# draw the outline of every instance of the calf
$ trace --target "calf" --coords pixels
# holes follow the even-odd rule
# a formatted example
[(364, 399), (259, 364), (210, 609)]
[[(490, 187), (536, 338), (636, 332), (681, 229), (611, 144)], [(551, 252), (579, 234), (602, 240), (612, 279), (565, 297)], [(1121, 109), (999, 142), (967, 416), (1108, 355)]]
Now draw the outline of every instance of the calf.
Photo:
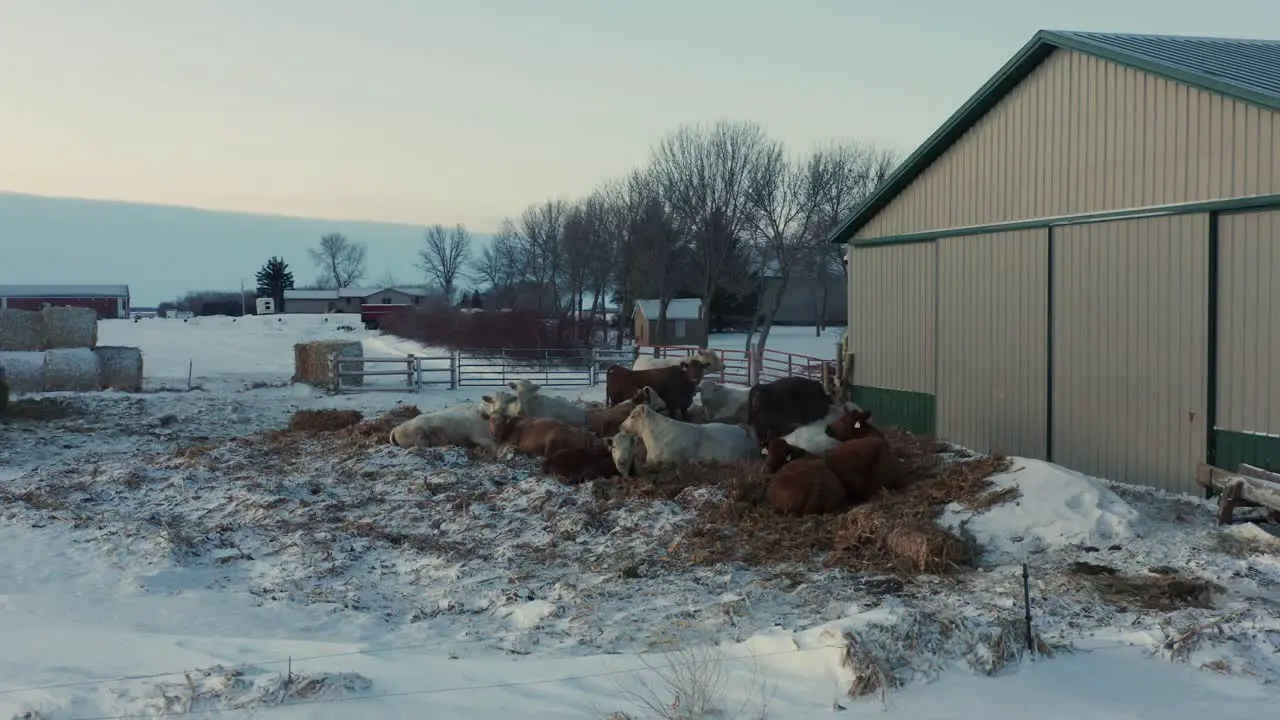
[(766, 468), (769, 473), (775, 473), (785, 465), (792, 461), (812, 457), (814, 455), (802, 448), (792, 445), (784, 438), (775, 437), (768, 442), (765, 450), (766, 454), (765, 461)]
[(515, 391), (515, 401), (508, 405), (509, 409), (506, 413), (531, 418), (549, 418), (558, 420), (574, 426), (581, 427), (587, 425), (587, 414), (584, 408), (561, 397), (540, 394), (541, 386), (527, 380), (509, 381), (508, 386)]
[(708, 422), (730, 422), (736, 424), (746, 424), (750, 388), (728, 385), (709, 379), (703, 379), (698, 386), (702, 406), (706, 412)]
[(588, 427), (599, 437), (609, 437), (617, 433), (620, 425), (637, 405), (647, 405), (658, 411), (666, 410), (666, 404), (653, 388), (645, 385), (633, 398), (615, 406), (588, 412)]
[(881, 429), (870, 423), (871, 412), (855, 407), (844, 412), (826, 427), (825, 434), (836, 441), (844, 441), (874, 435), (886, 440), (887, 438)]
[(559, 450), (545, 458), (542, 467), (544, 475), (560, 477), (571, 484), (602, 478), (618, 477), (619, 473), (614, 461), (611, 449), (603, 443), (596, 443), (590, 448), (568, 448)]
[(699, 382), (702, 378), (704, 367), (698, 360), (669, 367), (647, 370), (632, 371), (619, 365), (611, 366), (606, 374), (606, 389), (607, 405), (611, 407), (632, 398), (645, 386), (650, 386), (665, 403), (670, 415), (686, 418)]
[(798, 516), (839, 512), (848, 506), (845, 489), (840, 480), (826, 464), (823, 458), (806, 457), (788, 464), (772, 477), (767, 492), (768, 500), (775, 510), (785, 515)]
[(637, 357), (632, 366), (633, 371), (676, 366), (683, 362), (690, 361), (697, 361), (703, 364), (708, 373), (721, 372), (724, 368), (723, 359), (715, 352), (709, 349), (700, 349), (697, 353), (686, 357), (675, 356), (656, 358), (651, 355), (642, 354)]
[(489, 417), (490, 432), (494, 441), (500, 444), (510, 444), (521, 452), (536, 457), (547, 457), (558, 451), (566, 449), (589, 449), (600, 441), (585, 430), (551, 418), (533, 418), (494, 414)]
[(643, 441), (649, 463), (674, 463), (694, 461), (726, 462), (749, 458), (758, 453), (758, 449), (745, 429), (737, 426), (720, 423), (694, 424), (682, 422), (663, 416), (644, 405), (638, 405), (620, 426), (621, 431), (638, 437)]
[(768, 383), (761, 383), (752, 387), (748, 396), (747, 424), (754, 430), (759, 446), (764, 447), (772, 438), (784, 436), (801, 426), (828, 416), (831, 404), (829, 396), (820, 381), (799, 377), (787, 377)]

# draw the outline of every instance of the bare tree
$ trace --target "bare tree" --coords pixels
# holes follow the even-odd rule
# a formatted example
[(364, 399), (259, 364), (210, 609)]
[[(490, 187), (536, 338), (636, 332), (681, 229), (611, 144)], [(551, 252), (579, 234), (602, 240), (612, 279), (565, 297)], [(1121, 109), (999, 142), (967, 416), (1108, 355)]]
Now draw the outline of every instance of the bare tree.
[(511, 219), (504, 219), (498, 231), (494, 236), (491, 243), (482, 248), (472, 267), (475, 279), (489, 284), (491, 290), (498, 291), (509, 290), (520, 277), (515, 262), (516, 249), (519, 233)]
[(441, 288), (446, 299), (452, 304), (456, 281), (470, 256), (471, 246), (471, 238), (464, 225), (458, 224), (450, 231), (440, 224), (435, 224), (426, 229), (424, 246), (419, 252), (420, 257), (419, 266), (427, 276)]
[(816, 280), (812, 285), (812, 297), (818, 321), (815, 331), (820, 336), (824, 328), (829, 302), (830, 278), (842, 277), (847, 285), (846, 246), (829, 242), (830, 236), (853, 210), (884, 182), (900, 161), (900, 155), (895, 151), (860, 143), (831, 143), (816, 150), (811, 159), (810, 172), (814, 174), (816, 214), (812, 245), (804, 261)]
[(749, 195), (759, 166), (767, 157), (772, 145), (762, 128), (756, 123), (722, 121), (707, 129), (696, 126), (683, 126), (664, 138), (652, 153), (652, 170), (674, 223), (675, 230), (692, 249), (700, 275), (698, 286), (704, 300), (704, 319), (727, 262), (750, 228), (754, 210)]
[(309, 249), (308, 254), (322, 273), (318, 282), (330, 288), (343, 288), (348, 287), (361, 278), (365, 271), (365, 256), (366, 246), (362, 243), (354, 243), (338, 232), (324, 235), (320, 240), (318, 247)]
[(551, 290), (550, 308), (544, 307), (544, 293), (539, 289), (537, 300), (537, 312), (548, 310), (558, 313), (562, 311), (560, 287), (563, 277), (564, 254), (563, 247), (564, 223), (568, 208), (566, 201), (556, 199), (529, 206), (520, 217), (519, 232), (516, 236), (516, 248), (515, 259), (521, 269), (522, 280), (536, 286)]
[[(812, 239), (818, 215), (816, 210), (821, 176), (815, 169), (814, 159), (789, 159), (781, 143), (773, 143), (754, 169), (750, 191), (748, 196), (753, 210), (751, 214), (753, 248), (759, 261), (760, 275), (756, 314), (748, 333), (745, 348), (754, 358), (752, 384), (756, 382), (768, 336), (795, 269), (813, 243)], [(753, 347), (752, 338), (758, 324), (761, 332), (758, 341)]]

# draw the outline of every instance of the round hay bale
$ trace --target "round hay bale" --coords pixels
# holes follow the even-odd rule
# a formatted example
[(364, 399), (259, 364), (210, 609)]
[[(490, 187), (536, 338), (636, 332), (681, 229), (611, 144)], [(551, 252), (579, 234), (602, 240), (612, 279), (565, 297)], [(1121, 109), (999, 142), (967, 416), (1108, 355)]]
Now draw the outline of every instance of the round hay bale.
[(42, 392), (43, 386), (44, 352), (0, 352), (0, 364), (4, 369), (5, 381), (9, 388), (11, 393), (16, 394)]
[[(335, 340), (326, 340), (294, 344), (295, 370), (292, 382), (299, 382), (322, 388), (333, 390), (333, 370), (336, 357), (363, 358), (363, 345), (358, 342)], [(343, 373), (342, 384), (346, 386), (363, 386), (363, 380), (363, 363), (345, 363), (342, 367)]]
[(43, 308), (40, 312), (43, 325), (43, 343), (40, 349), (91, 348), (96, 347), (98, 318), (97, 312), (90, 308), (62, 306), (58, 307), (51, 306)]
[(44, 376), (43, 391), (48, 392), (72, 391), (77, 392), (88, 392), (100, 389), (100, 370), (98, 357), (91, 348), (68, 348), (49, 350), (44, 353)]
[(37, 351), (43, 349), (43, 321), (40, 312), (14, 309), (0, 309), (0, 351), (14, 352)]
[(93, 350), (99, 361), (99, 384), (101, 388), (121, 390), (127, 392), (141, 392), (143, 383), (143, 361), (141, 349), (135, 347), (115, 346), (100, 346)]

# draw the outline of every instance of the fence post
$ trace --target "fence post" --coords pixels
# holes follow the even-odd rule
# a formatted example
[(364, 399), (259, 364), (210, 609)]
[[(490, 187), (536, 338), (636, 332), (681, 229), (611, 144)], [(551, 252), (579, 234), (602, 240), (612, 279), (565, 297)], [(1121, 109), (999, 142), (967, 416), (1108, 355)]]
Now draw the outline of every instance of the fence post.
[(549, 349), (544, 348), (544, 386), (549, 385), (549, 368), (550, 364)]
[(794, 375), (793, 368), (793, 363), (794, 355), (788, 352), (788, 362), (787, 375), (790, 376)]
[(594, 387), (598, 384), (598, 365), (599, 361), (598, 350), (596, 347), (592, 347), (590, 352), (589, 367), (589, 379), (590, 385)]
[(415, 375), (414, 371), (415, 367), (415, 357), (413, 353), (409, 353), (407, 357), (407, 369), (406, 384), (411, 388), (415, 387)]
[(331, 362), (331, 372), (332, 376), (331, 381), (331, 390), (334, 395), (340, 393), (340, 356), (334, 355)]
[(414, 387), (414, 393), (421, 392), (422, 386), (422, 366), (421, 368), (422, 358), (415, 358), (414, 376), (415, 380)]
[(455, 349), (450, 352), (449, 362), (450, 372), (450, 389), (457, 390), (461, 383), (461, 351)]

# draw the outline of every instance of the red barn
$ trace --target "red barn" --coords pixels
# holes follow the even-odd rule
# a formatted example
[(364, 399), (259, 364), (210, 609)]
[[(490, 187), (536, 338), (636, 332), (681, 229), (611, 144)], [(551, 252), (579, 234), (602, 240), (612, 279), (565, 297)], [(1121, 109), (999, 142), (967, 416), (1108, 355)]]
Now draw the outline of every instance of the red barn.
[(127, 318), (129, 314), (129, 289), (127, 285), (0, 285), (0, 308), (31, 310), (40, 310), (44, 305), (84, 307), (91, 308), (97, 311), (99, 319)]

